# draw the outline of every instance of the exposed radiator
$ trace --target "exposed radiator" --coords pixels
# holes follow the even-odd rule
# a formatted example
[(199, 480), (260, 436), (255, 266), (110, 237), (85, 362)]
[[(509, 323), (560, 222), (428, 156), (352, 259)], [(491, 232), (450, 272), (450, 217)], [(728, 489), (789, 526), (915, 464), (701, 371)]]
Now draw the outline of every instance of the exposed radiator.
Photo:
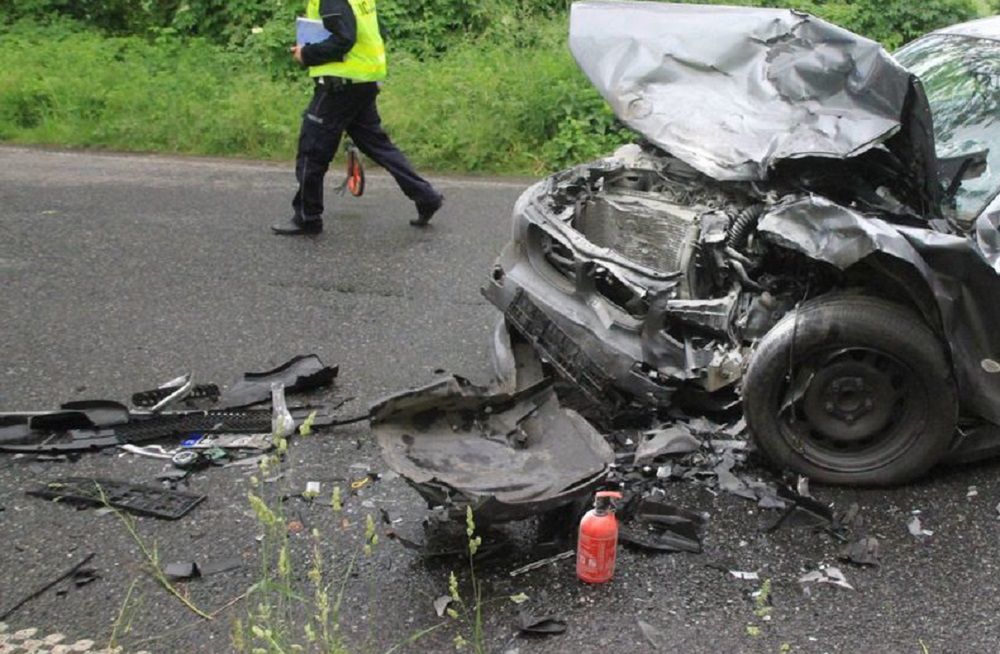
[(591, 243), (611, 249), (632, 261), (662, 272), (674, 272), (685, 268), (698, 237), (697, 212), (685, 207), (657, 199), (650, 194), (639, 192), (617, 191), (594, 198), (578, 215), (575, 226)]

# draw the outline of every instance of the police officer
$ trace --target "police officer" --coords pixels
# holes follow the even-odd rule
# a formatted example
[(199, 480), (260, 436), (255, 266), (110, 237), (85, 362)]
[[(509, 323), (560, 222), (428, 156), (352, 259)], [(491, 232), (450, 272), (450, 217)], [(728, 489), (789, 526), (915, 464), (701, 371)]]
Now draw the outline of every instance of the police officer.
[(330, 36), (322, 42), (295, 46), (291, 49), (294, 60), (306, 66), (315, 84), (314, 95), (304, 114), (299, 139), (296, 166), (298, 189), (292, 202), (293, 216), (289, 221), (271, 226), (275, 233), (284, 235), (315, 234), (323, 230), (323, 180), (338, 146), (345, 130), (360, 150), (390, 173), (406, 196), (416, 204), (417, 217), (409, 222), (423, 227), (443, 204), (443, 197), (429, 182), (420, 176), (383, 130), (376, 105), (379, 89), (378, 82), (386, 77), (386, 56), (376, 11), (376, 0), (307, 0), (306, 17), (322, 21)]

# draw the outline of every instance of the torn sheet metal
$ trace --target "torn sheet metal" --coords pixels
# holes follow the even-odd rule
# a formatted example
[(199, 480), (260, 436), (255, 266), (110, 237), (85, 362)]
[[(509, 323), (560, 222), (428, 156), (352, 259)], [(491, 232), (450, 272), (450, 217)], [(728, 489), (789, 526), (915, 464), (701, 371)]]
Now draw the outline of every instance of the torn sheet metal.
[(332, 384), (338, 374), (339, 366), (329, 367), (324, 365), (316, 354), (297, 356), (274, 369), (262, 372), (247, 372), (223, 393), (220, 399), (220, 408), (237, 408), (250, 406), (265, 401), (271, 397), (271, 388), (273, 383), (282, 383), (287, 393), (303, 392)]
[(579, 66), (627, 126), (698, 170), (718, 180), (761, 180), (778, 160), (811, 157), (845, 158), (859, 155), (912, 126), (902, 124), (909, 95), (927, 104), (914, 78), (875, 42), (795, 10), (637, 2), (575, 2), (571, 11), (570, 46)]
[(456, 376), (382, 400), (371, 408), (371, 424), (385, 462), (417, 490), (431, 505), (457, 508), (456, 515), (464, 516), (465, 505), (475, 510), (477, 523), (522, 519), (564, 505), (593, 491), (607, 475), (615, 454), (599, 432), (574, 411), (561, 408), (550, 385), (535, 386), (514, 394), (492, 393)]

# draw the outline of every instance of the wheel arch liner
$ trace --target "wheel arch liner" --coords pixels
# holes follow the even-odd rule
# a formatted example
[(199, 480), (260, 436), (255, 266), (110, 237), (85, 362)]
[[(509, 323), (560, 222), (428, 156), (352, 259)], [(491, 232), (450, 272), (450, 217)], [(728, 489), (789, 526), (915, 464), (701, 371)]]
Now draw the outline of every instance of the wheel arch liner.
[(471, 506), (478, 519), (486, 523), (523, 519), (563, 505), (588, 494), (605, 479), (615, 454), (599, 432), (575, 412), (560, 406), (550, 385), (544, 382), (514, 393), (494, 392), (453, 376), (385, 399), (371, 407), (371, 425), (384, 460), (433, 506), (445, 506), (463, 516), (466, 506)]

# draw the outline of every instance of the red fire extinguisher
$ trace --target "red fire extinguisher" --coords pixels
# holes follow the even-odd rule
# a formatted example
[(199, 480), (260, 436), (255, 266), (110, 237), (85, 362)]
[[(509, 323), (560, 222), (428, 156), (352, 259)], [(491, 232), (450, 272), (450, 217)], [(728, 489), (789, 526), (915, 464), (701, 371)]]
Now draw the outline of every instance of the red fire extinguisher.
[(586, 513), (580, 523), (577, 550), (577, 577), (587, 583), (595, 584), (604, 583), (610, 580), (614, 574), (618, 534), (618, 526), (614, 511), (613, 499), (622, 499), (621, 493), (610, 491), (596, 492), (594, 508)]

